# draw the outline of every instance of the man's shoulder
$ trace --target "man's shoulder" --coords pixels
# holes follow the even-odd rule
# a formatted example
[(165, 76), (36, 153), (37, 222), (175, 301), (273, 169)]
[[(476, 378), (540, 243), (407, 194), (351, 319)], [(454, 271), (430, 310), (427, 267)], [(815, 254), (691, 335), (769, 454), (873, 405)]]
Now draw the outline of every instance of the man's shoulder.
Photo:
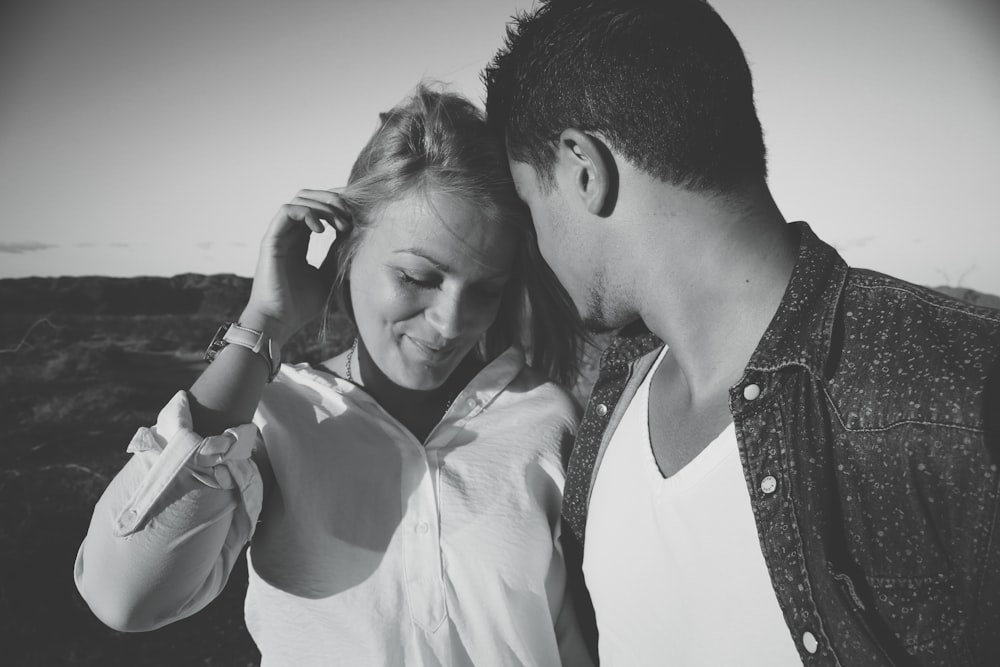
[(953, 313), (954, 317), (975, 319), (987, 327), (1000, 328), (1000, 310), (985, 307), (961, 300), (937, 290), (908, 282), (873, 270), (850, 267), (845, 287), (847, 298), (873, 305), (892, 303), (904, 305), (920, 305)]
[[(996, 347), (1000, 342), (1000, 311), (961, 301), (937, 291), (870, 270), (851, 268), (845, 284), (841, 309), (845, 331), (856, 336), (892, 341), (898, 344), (932, 344), (949, 348), (954, 346), (965, 347), (964, 354), (997, 353)], [(929, 356), (933, 356), (932, 349), (927, 351)]]
[(828, 379), (828, 392), (855, 428), (887, 428), (898, 422), (913, 421), (971, 426), (979, 425), (981, 395), (1000, 361), (1000, 311), (974, 306), (929, 289), (869, 270), (850, 269), (837, 316), (831, 353), (833, 370)]

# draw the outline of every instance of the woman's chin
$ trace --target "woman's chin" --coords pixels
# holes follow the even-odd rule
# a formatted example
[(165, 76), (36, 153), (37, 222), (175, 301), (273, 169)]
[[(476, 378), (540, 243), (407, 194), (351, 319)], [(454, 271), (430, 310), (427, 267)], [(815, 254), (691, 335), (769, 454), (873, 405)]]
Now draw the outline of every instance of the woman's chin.
[(399, 386), (413, 391), (430, 391), (438, 389), (447, 381), (453, 369), (449, 368), (428, 368), (418, 367), (399, 373), (391, 379)]

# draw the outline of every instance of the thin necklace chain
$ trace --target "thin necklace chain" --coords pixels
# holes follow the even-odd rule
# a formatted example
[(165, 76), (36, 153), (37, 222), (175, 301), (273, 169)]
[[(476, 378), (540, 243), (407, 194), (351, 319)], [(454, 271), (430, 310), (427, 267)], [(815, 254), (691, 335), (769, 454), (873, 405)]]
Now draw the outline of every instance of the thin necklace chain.
[[(359, 340), (356, 336), (351, 347), (348, 351), (346, 358), (346, 379), (351, 382), (354, 382), (352, 371), (351, 369), (352, 365), (352, 361), (358, 347), (358, 342)], [(447, 400), (444, 407), (445, 407), (446, 412), (451, 405), (457, 395)]]
[(347, 354), (346, 361), (346, 379), (351, 382), (354, 382), (353, 376), (351, 368), (353, 358), (358, 346), (358, 339), (356, 336), (351, 347)]

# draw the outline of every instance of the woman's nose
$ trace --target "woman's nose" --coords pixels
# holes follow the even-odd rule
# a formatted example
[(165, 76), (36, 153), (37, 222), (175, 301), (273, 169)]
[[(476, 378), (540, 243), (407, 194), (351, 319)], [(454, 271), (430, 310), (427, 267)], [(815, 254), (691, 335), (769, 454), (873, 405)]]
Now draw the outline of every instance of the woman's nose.
[(462, 336), (469, 324), (468, 320), (469, 310), (461, 294), (453, 293), (440, 293), (432, 306), (425, 311), (427, 319), (439, 337), (445, 340), (454, 340)]

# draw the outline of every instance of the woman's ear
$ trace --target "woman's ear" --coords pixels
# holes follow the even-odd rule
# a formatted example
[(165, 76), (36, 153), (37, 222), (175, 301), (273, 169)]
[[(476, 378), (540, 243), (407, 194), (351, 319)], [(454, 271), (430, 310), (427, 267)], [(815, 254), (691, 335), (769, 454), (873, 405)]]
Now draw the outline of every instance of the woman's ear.
[(587, 211), (594, 215), (603, 216), (610, 214), (614, 207), (617, 196), (617, 168), (614, 157), (603, 140), (595, 135), (571, 128), (565, 130), (560, 134), (558, 148), (558, 159), (560, 166), (568, 172), (570, 187), (583, 204)]

